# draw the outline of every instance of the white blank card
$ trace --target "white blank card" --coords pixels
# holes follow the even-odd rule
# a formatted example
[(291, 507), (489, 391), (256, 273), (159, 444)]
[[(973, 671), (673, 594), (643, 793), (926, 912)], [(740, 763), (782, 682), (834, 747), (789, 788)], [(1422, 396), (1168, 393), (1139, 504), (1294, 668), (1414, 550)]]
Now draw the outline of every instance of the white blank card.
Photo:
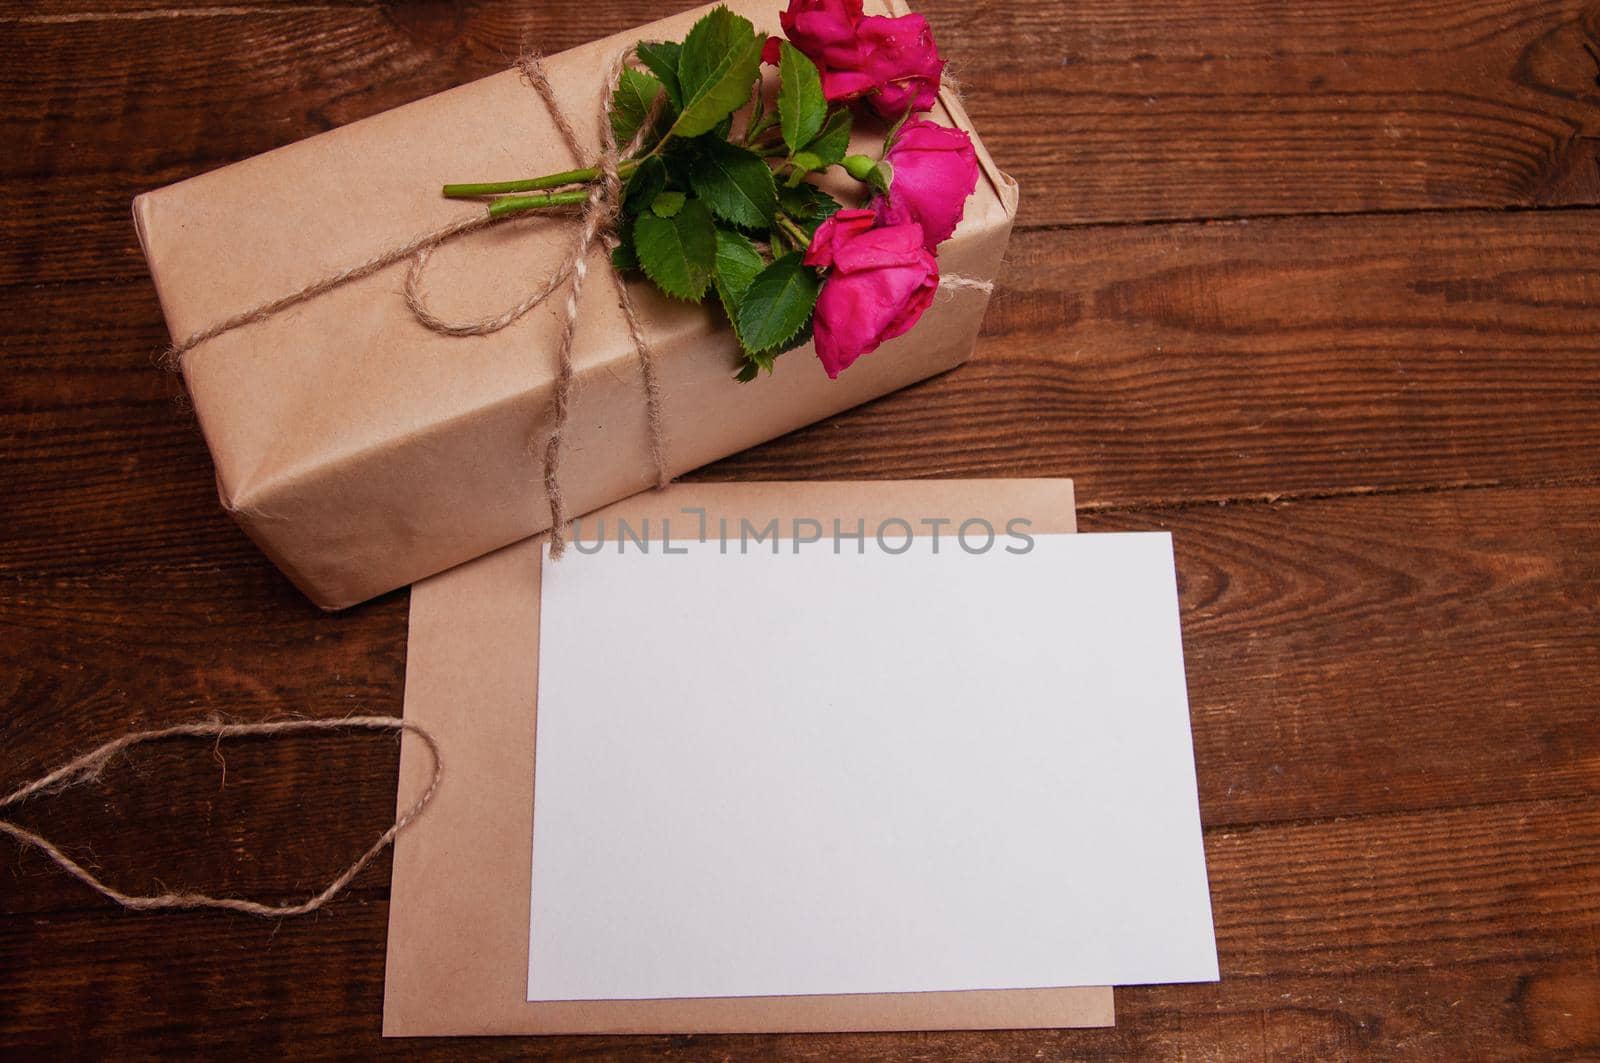
[(683, 542), (683, 555), (615, 549), (543, 564), (528, 998), (535, 1001), (999, 989), (1216, 980), (1218, 972), (1197, 800), (1170, 536), (1163, 534), (1034, 535), (1031, 551), (966, 553), (952, 539), (917, 538), (904, 554), (888, 554), (872, 541), (751, 546)]

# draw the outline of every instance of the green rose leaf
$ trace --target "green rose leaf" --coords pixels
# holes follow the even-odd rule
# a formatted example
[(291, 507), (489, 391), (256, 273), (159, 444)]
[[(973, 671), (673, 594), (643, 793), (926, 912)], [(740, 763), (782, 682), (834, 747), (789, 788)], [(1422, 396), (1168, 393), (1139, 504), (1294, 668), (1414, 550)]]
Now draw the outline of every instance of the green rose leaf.
[(808, 183), (803, 183), (791, 188), (785, 188), (780, 194), (780, 204), (785, 212), (809, 235), (814, 235), (816, 228), (824, 221), (842, 208), (841, 204), (826, 192)]
[(816, 201), (813, 195), (814, 187), (807, 182), (795, 186), (785, 187), (780, 193), (780, 205), (785, 212), (796, 220), (802, 220), (810, 217), (816, 211)]
[(818, 171), (826, 168), (827, 164), (823, 162), (821, 157), (810, 151), (801, 151), (794, 154), (790, 160), (795, 168), (795, 174), (790, 180), (791, 186), (796, 185), (802, 180), (807, 173)]
[[(723, 307), (730, 321), (737, 322), (740, 304), (753, 281), (762, 271), (766, 264), (755, 244), (745, 235), (733, 230), (719, 227), (717, 231), (717, 256), (713, 282)], [(757, 355), (742, 349), (743, 363), (736, 378), (745, 383), (753, 380), (762, 368), (771, 371), (776, 354), (761, 353)]]
[(762, 228), (771, 224), (777, 205), (777, 191), (771, 170), (762, 158), (745, 149), (714, 138), (706, 138), (698, 147), (689, 170), (690, 184), (696, 195), (705, 202), (717, 216), (736, 225), (751, 228)]
[(634, 222), (633, 237), (635, 252), (643, 271), (666, 294), (686, 301), (697, 302), (705, 296), (715, 265), (717, 245), (715, 226), (710, 211), (699, 200), (689, 199), (669, 219), (652, 212), (641, 213)]
[(719, 226), (716, 232), (716, 254), (714, 270), (714, 284), (723, 307), (731, 321), (737, 321), (739, 306), (751, 283), (764, 267), (765, 263), (752, 241), (742, 234)]
[(632, 225), (623, 224), (620, 229), (618, 245), (613, 249), (611, 257), (613, 268), (620, 272), (639, 269), (639, 264), (633, 241)]
[(681, 108), (683, 102), (682, 93), (677, 72), (682, 48), (682, 44), (675, 42), (641, 42), (636, 49), (637, 56), (655, 75), (668, 94), (669, 99), (675, 108)]
[(612, 267), (619, 272), (624, 272), (639, 269), (639, 263), (634, 249), (629, 245), (620, 245), (612, 251)]
[(753, 24), (720, 5), (698, 19), (685, 38), (678, 62), (678, 76), (687, 103), (716, 78), (729, 55), (756, 36)]
[(776, 360), (780, 355), (805, 344), (813, 338), (814, 315), (799, 332), (788, 341), (780, 346), (769, 351), (757, 352), (743, 351), (743, 364), (735, 378), (741, 382), (749, 382), (755, 379), (761, 369), (770, 373), (774, 370)]
[(770, 373), (774, 370), (776, 358), (782, 351), (762, 352), (751, 352), (744, 349), (742, 356), (744, 364), (735, 378), (744, 383), (754, 379), (759, 371), (763, 369)]
[[(797, 348), (810, 341), (813, 337), (814, 314), (799, 332), (783, 345), (769, 353), (767, 357), (774, 361), (778, 355)], [(771, 365), (766, 366), (770, 371)]]
[(679, 144), (663, 155), (657, 157), (662, 161), (669, 186), (682, 189), (691, 187), (690, 180), (690, 172), (693, 152), (692, 145)]
[(843, 208), (843, 205), (827, 193), (814, 188), (813, 195), (816, 205), (814, 212), (800, 223), (803, 230), (810, 236), (814, 236), (818, 227), (825, 221)]
[(737, 330), (741, 343), (754, 356), (782, 348), (802, 331), (809, 321), (820, 290), (820, 282), (815, 271), (803, 265), (801, 253), (795, 252), (784, 256), (762, 270), (750, 284), (739, 307)]
[(792, 154), (806, 147), (819, 133), (827, 116), (827, 101), (824, 95), (819, 71), (812, 61), (787, 41), (781, 43), (780, 77), (781, 81), (777, 102), (783, 139)]
[(662, 218), (673, 218), (679, 213), (686, 202), (686, 197), (683, 192), (670, 190), (658, 193), (654, 198), (651, 204), (651, 212)]
[(848, 150), (852, 126), (852, 118), (849, 109), (841, 108), (831, 113), (817, 135), (805, 147), (806, 152), (816, 157), (819, 163), (814, 169), (822, 169), (837, 164), (843, 160)]
[(719, 6), (698, 21), (684, 40), (678, 64), (678, 78), (682, 100), (680, 113), (670, 130), (673, 135), (683, 138), (696, 137), (711, 130), (750, 99), (752, 86), (759, 72), (764, 37), (756, 32), (751, 22)]
[(636, 214), (647, 208), (666, 187), (668, 175), (666, 165), (660, 157), (652, 157), (644, 160), (629, 178), (625, 187), (623, 203), (625, 214)]
[(614, 136), (619, 147), (624, 147), (630, 143), (647, 116), (654, 101), (663, 88), (661, 82), (652, 75), (630, 67), (625, 67), (613, 92), (610, 119)]

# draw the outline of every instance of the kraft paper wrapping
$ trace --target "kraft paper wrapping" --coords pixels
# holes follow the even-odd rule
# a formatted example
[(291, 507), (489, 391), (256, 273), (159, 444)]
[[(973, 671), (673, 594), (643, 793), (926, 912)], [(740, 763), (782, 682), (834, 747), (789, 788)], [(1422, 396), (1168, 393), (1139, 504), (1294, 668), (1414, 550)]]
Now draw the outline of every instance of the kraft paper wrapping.
[[(440, 746), (444, 778), (432, 804), (395, 842), (385, 989), (384, 1032), (387, 1036), (559, 1033), (673, 1033), (972, 1029), (1111, 1026), (1113, 993), (1108, 987), (813, 996), (529, 1003), (527, 994), (541, 543), (538, 536), (417, 584), (412, 593), (404, 717), (432, 732)], [(614, 504), (595, 516), (614, 529), (619, 516), (659, 530), (669, 517), (675, 538), (697, 534), (697, 518), (684, 516), (684, 507), (703, 507), (712, 529), (724, 515), (735, 528), (742, 516), (762, 527), (775, 516), (785, 526), (796, 517), (874, 528), (884, 518), (986, 518), (999, 528), (1013, 517), (1030, 518), (1033, 532), (1075, 532), (1072, 484), (1068, 479), (849, 483), (772, 483), (677, 485)], [(398, 804), (407, 808), (429, 781), (429, 760), (418, 738), (403, 739)], [(582, 564), (587, 559), (576, 554), (555, 564)], [(593, 541), (595, 524), (588, 521), (583, 540)]]
[[(214, 462), (221, 501), (254, 540), (311, 599), (328, 610), (346, 607), (548, 528), (542, 469), (562, 294), (506, 330), (482, 337), (442, 337), (416, 322), (400, 299), (407, 265), (401, 263), (208, 342), (184, 356), (183, 373)], [(460, 218), (474, 207), (438, 194), (449, 181), (513, 179), (575, 166), (538, 95), (510, 70), (136, 198), (134, 219), (174, 341)], [(970, 356), (988, 300), (984, 292), (945, 290), (915, 329), (829, 381), (808, 346), (781, 357), (774, 375), (745, 386), (734, 381), (736, 343), (719, 311), (669, 302), (645, 282), (631, 288), (658, 359), (670, 469), (678, 474), (953, 367)], [(577, 391), (561, 478), (570, 513), (579, 514), (652, 485), (640, 373), (610, 278), (596, 271), (584, 289), (576, 343)], [(457, 319), (495, 314), (530, 292), (569, 252), (574, 224), (570, 217), (511, 221), (449, 242), (431, 259), (426, 289), (435, 312)], [(939, 255), (943, 273), (990, 280), (1000, 268), (1016, 207), (1017, 189), (976, 143), (985, 176), (966, 205), (966, 219)], [(561, 103), (590, 147), (597, 147), (601, 85), (610, 57), (640, 39), (682, 39), (702, 8), (553, 56), (545, 62)], [(778, 32), (779, 0), (729, 0), (729, 6), (768, 32)], [(931, 118), (972, 131), (958, 98), (946, 90)], [(868, 12), (903, 13), (902, 0), (868, 0)], [(855, 150), (877, 152), (873, 125), (863, 124)]]

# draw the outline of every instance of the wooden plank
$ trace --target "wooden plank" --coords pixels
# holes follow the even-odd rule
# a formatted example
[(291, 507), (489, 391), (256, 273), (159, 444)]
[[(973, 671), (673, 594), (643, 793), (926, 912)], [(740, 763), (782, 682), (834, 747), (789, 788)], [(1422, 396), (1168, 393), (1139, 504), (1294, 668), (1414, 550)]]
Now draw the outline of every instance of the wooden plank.
[[(1591, 480), (1600, 470), (1600, 212), (1340, 217), (1203, 225), (1112, 227), (1019, 236), (974, 362), (944, 377), (726, 460), (699, 475), (709, 479), (1058, 475), (1077, 476), (1081, 503), (1090, 508), (1260, 496), (1367, 492), (1455, 484)], [(217, 511), (207, 459), (191, 418), (177, 411), (178, 385), (150, 365), (165, 338), (153, 292), (142, 282), (0, 290), (8, 330), (0, 342), (10, 373), (0, 404), (8, 543), (0, 568), (75, 573), (91, 555), (97, 564), (188, 565), (196, 556), (247, 564), (244, 540)]]
[(1085, 531), (1168, 529), (1175, 537), (1203, 818), (1215, 825), (1352, 815), (1480, 802), (1600, 792), (1600, 764), (1587, 736), (1600, 708), (1600, 615), (1582, 589), (1600, 585), (1600, 489), (1459, 492), (1315, 501), (1242, 509), (1232, 506), (1085, 515)]
[[(1193, 0), (1141, 8), (1121, 0), (1049, 0), (1017, 9), (940, 0), (924, 7), (968, 94), (971, 109), (997, 158), (1023, 182), (1023, 225), (1298, 213), (1600, 203), (1595, 41), (1600, 39), (1600, 19), (1583, 0), (1491, 0), (1398, 9), (1375, 0), (1265, 12), (1245, 0)], [(9, 146), (0, 173), (11, 184), (92, 175), (117, 187), (136, 177), (197, 172), (348, 122), (499, 69), (526, 42), (554, 52), (691, 5), (605, 0), (587, 6), (580, 20), (560, 6), (213, 7), (187, 17), (15, 19), (0, 36), (0, 134)]]
[(58, 178), (72, 173), (156, 173), (178, 163), (198, 171), (269, 149), (503, 69), (525, 43), (551, 53), (697, 5), (690, 0), (597, 3), (575, 19), (570, 8), (537, 4), (455, 10), (433, 6), (396, 9), (335, 5), (281, 9), (268, 5), (214, 6), (185, 17), (83, 18), (66, 21), (12, 21), (0, 37), (0, 87), (9, 102), (0, 115), (0, 133), (18, 138), (0, 164), (0, 175)]
[[(377, 1039), (387, 862), (327, 914), (278, 926), (226, 916), (124, 917), (6, 841), (0, 849), (0, 1054), (280, 1054), (774, 1059), (1545, 1058), (1600, 1054), (1599, 734), (1600, 407), (1597, 213), (1500, 214), (1500, 209), (1600, 204), (1600, 10), (1587, 0), (1476, 0), (1463, 6), (1184, 0), (1147, 9), (1123, 0), (1050, 0), (1007, 6), (936, 0), (925, 4), (989, 146), (1024, 183), (1023, 226), (976, 361), (952, 375), (711, 467), (704, 478), (1065, 474), (1078, 476), (1087, 530), (1164, 527), (1176, 532), (1200, 782), (1226, 981), (1220, 986), (1122, 990), (1117, 1031), (892, 1037), (571, 1039), (382, 1045)], [(0, 0), (0, 173), (11, 194), (0, 217), (0, 351), (8, 371), (0, 397), (0, 778), (18, 779), (120, 730), (220, 712), (242, 719), (398, 709), (406, 617), (403, 591), (334, 619), (317, 615), (216, 510), (204, 446), (147, 360), (164, 337), (126, 211), (132, 194), (497, 70), (524, 41), (557, 50), (691, 4), (603, 0), (588, 5), (400, 4), (305, 0), (159, 6), (137, 0)], [(351, 740), (154, 748), (113, 767), (104, 781), (24, 811), (129, 888), (189, 885), (300, 898), (363, 846), (392, 813), (393, 741)], [(1203, 226), (1125, 223), (1305, 212), (1359, 215)]]
[[(1435, 808), (1462, 803), (1564, 799), (1600, 794), (1600, 616), (1587, 589), (1600, 585), (1600, 487), (1451, 492), (1087, 515), (1084, 530), (1170, 529), (1175, 534), (1202, 812), (1212, 828)], [(290, 713), (396, 712), (401, 702), (405, 609), (401, 594), (336, 618), (321, 618), (271, 575), (267, 563), (152, 565), (131, 563), (79, 574), (17, 575), (0, 587), (0, 629), (18, 633), (0, 644), (0, 692), (13, 710), (0, 723), (5, 779), (26, 778), (123, 729), (218, 712), (245, 720)], [(389, 739), (353, 738), (334, 742), (236, 743), (219, 751), (227, 773), (203, 744), (155, 749), (91, 786), (28, 806), (20, 817), (114, 870), (127, 888), (150, 889), (158, 881), (306, 894), (361, 849), (392, 815), (396, 749)], [(83, 904), (85, 893), (27, 855), (0, 888), (0, 912), (38, 911)]]
[(148, 21), (165, 21), (251, 12), (313, 11), (334, 7), (361, 8), (383, 8), (385, 0), (243, 0), (239, 2), (224, 0), (183, 0), (178, 4), (160, 5), (144, 0), (0, 0), (0, 21), (42, 25), (101, 20)]
[(224, 915), (111, 916), (101, 912), (0, 920), (0, 993), (12, 1016), (0, 1031), (0, 1046), (18, 1053), (70, 1047), (79, 1054), (130, 1056), (274, 1051), (284, 1054), (420, 1055), (429, 1058), (765, 1059), (902, 1060), (913, 1042), (918, 1059), (1077, 1060), (1208, 1058), (1461, 1060), (1488, 1053), (1498, 1060), (1548, 1059), (1558, 1050), (1585, 1055), (1600, 1047), (1600, 968), (1593, 944), (1600, 927), (1599, 802), (1587, 798), (1207, 833), (1207, 847), (1223, 980), (1219, 985), (1118, 989), (1118, 1027), (1110, 1030), (873, 1035), (683, 1038), (556, 1038), (528, 1040), (383, 1042), (378, 1038), (386, 909), (375, 897), (349, 898), (314, 918), (277, 923)]
[(1427, 485), (1592, 477), (1600, 468), (1600, 213), (1290, 219), (1203, 225), (1121, 227), (1023, 235), (1015, 241), (973, 363), (926, 386), (739, 455), (712, 470), (712, 475), (747, 478), (1038, 474), (1078, 477), (1080, 505), (1120, 506), (1165, 500), (1380, 490)]

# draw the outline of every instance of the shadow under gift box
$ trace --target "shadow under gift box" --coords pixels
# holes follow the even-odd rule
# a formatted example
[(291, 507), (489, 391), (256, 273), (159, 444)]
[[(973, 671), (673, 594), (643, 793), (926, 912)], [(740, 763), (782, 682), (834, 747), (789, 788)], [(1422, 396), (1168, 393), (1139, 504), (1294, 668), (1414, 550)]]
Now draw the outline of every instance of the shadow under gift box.
[[(542, 474), (565, 289), (502, 332), (472, 337), (441, 336), (417, 322), (402, 299), (408, 263), (399, 263), (215, 338), (185, 355), (183, 374), (213, 459), (223, 506), (314, 603), (341, 609), (547, 529), (550, 518)], [(538, 95), (513, 71), (506, 71), (136, 198), (133, 215), (170, 332), (176, 340), (411, 240), (481, 207), (439, 195), (447, 182), (508, 180), (566, 169), (576, 164)], [(741, 385), (736, 340), (714, 299), (701, 307), (675, 303), (637, 277), (628, 282), (658, 365), (668, 462), (674, 476), (955, 366), (971, 354), (989, 296), (980, 290), (943, 289), (915, 328), (829, 381), (809, 345), (781, 356), (774, 374)], [(570, 513), (581, 514), (654, 485), (641, 374), (602, 247), (596, 247), (581, 298), (574, 352), (577, 380), (559, 478)], [(570, 214), (508, 221), (449, 241), (432, 256), (424, 281), (429, 304), (443, 318), (478, 319), (517, 303), (569, 255), (577, 222)], [(549, 57), (545, 64), (558, 98), (589, 149), (596, 149), (610, 57), (639, 40), (681, 39), (708, 6)], [(989, 280), (999, 271), (1017, 204), (1016, 185), (996, 168), (974, 134), (983, 173), (959, 229), (938, 251), (942, 274)], [(726, 5), (772, 34), (784, 3), (732, 0)], [(946, 89), (930, 118), (973, 131), (957, 99)], [(883, 128), (862, 124), (851, 150), (878, 154)], [(868, 0), (868, 14), (904, 14), (900, 1)]]

